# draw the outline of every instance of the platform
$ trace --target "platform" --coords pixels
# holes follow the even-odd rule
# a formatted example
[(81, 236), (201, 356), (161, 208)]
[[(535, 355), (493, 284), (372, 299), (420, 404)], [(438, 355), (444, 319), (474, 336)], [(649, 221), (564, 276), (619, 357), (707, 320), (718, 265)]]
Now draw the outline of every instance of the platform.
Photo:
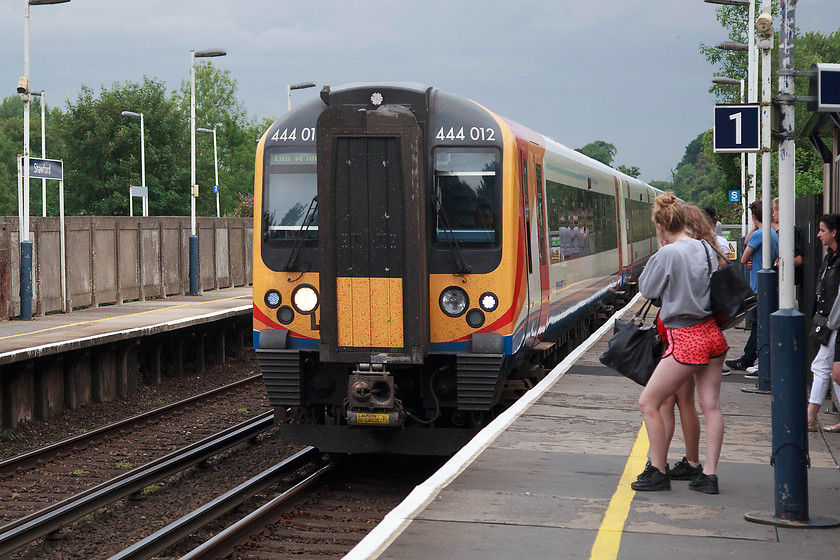
[[(774, 516), (774, 469), (771, 465), (771, 396), (742, 392), (756, 383), (737, 371), (723, 378), (721, 402), (727, 428), (719, 466), (720, 495), (709, 495), (690, 491), (686, 481), (672, 481), (672, 491), (643, 493), (628, 488), (647, 460), (648, 441), (636, 403), (642, 388), (602, 366), (596, 359), (606, 347), (612, 328), (608, 322), (512, 408), (501, 415), (390, 514), (345, 558), (416, 559), (533, 559), (576, 558), (621, 559), (824, 558), (836, 558), (840, 528), (783, 528), (746, 521), (745, 514), (758, 511)], [(808, 472), (810, 515), (840, 520), (840, 433), (808, 433), (811, 467)], [(728, 357), (739, 357), (749, 332), (732, 328), (725, 332), (731, 347)], [(671, 465), (685, 454), (679, 425), (668, 457)], [(820, 420), (825, 424), (840, 422), (840, 415), (820, 412)]]
[(232, 315), (250, 315), (252, 307), (252, 287), (246, 286), (204, 292), (198, 296), (187, 295), (87, 308), (65, 314), (57, 313), (39, 317), (29, 321), (13, 320), (0, 322), (0, 365), (7, 363), (50, 355), (167, 331), (216, 320)]

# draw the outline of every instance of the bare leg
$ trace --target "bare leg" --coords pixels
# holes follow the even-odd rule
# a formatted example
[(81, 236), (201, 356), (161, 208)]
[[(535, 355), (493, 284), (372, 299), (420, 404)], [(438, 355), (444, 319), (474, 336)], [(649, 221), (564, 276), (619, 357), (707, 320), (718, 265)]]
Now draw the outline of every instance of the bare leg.
[(695, 403), (695, 380), (691, 376), (676, 393), (676, 403), (679, 408), (681, 425), (683, 433), (686, 451), (686, 458), (693, 463), (699, 463), (699, 446), (701, 430), (699, 417)]
[[(664, 473), (666, 468), (668, 445), (668, 435), (661, 411), (662, 404), (679, 389), (698, 367), (681, 364), (674, 359), (672, 354), (660, 361), (647, 385), (640, 395), (639, 402), (639, 407), (643, 417), (650, 442), (651, 464)], [(719, 384), (721, 362), (717, 361)]]
[(675, 431), (675, 414), (676, 396), (672, 395), (666, 399), (660, 408), (660, 412), (665, 426), (665, 430), (668, 449), (670, 447)]
[(697, 391), (704, 418), (706, 431), (706, 460), (703, 471), (707, 475), (715, 474), (719, 460), (724, 434), (724, 421), (720, 407), (721, 370), (724, 360), (724, 356), (710, 359), (710, 363), (702, 368), (696, 377)]

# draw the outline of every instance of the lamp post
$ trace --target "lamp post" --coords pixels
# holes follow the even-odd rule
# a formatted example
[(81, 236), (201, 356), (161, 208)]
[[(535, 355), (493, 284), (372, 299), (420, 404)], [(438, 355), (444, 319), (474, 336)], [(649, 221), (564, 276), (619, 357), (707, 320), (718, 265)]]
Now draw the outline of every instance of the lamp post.
[[(745, 153), (740, 153), (742, 208), (741, 235), (745, 236), (747, 232), (747, 197), (745, 175), (746, 171), (745, 164)], [(744, 103), (744, 80), (726, 77), (713, 77), (712, 82), (719, 85), (740, 85), (740, 102)]]
[(65, 3), (71, 0), (24, 0), (24, 74), (18, 81), (17, 91), (21, 96), (24, 106), (24, 134), (22, 171), (23, 181), (19, 194), (23, 199), (19, 206), (20, 254), (20, 319), (25, 320), (32, 320), (32, 243), (29, 237), (29, 155), (30, 131), (29, 105), (31, 93), (29, 86), (30, 64), (30, 5), (41, 5)]
[(198, 192), (195, 175), (195, 61), (195, 57), (211, 57), (226, 56), (226, 51), (222, 49), (209, 49), (200, 51), (192, 50), (190, 56), (191, 79), (190, 84), (191, 89), (190, 110), (191, 154), (191, 234), (189, 242), (189, 295), (199, 295), (198, 282), (199, 255), (196, 225), (196, 199)]
[[(751, 0), (704, 0), (706, 3), (731, 6), (748, 7), (748, 20), (747, 31), (748, 39), (747, 44), (730, 41), (725, 41), (718, 44), (718, 48), (725, 50), (748, 51), (748, 65), (747, 80), (748, 92), (747, 103), (757, 103), (757, 49), (755, 41), (755, 2)], [(748, 190), (748, 203), (752, 203), (755, 199), (756, 155), (751, 152), (746, 155), (747, 163), (749, 189)]]
[[(41, 155), (42, 159), (46, 159), (45, 142), (45, 93), (43, 89), (39, 92), (30, 91), (30, 95), (41, 97)], [(47, 204), (46, 185), (46, 179), (42, 177), (42, 216), (46, 218), (47, 214), (46, 206)]]
[(316, 84), (311, 82), (304, 82), (300, 83), (291, 85), (287, 84), (287, 103), (288, 111), (291, 111), (291, 91), (293, 90), (304, 89), (312, 87), (315, 87)]
[[(148, 191), (146, 190), (145, 171), (145, 152), (144, 129), (144, 117), (143, 113), (139, 113), (128, 111), (122, 111), (121, 116), (129, 118), (139, 118), (141, 129), (140, 139), (141, 145), (141, 186), (144, 193), (143, 200), (143, 216), (148, 218)], [(130, 199), (134, 195), (130, 193)]]
[(197, 132), (206, 133), (212, 133), (213, 137), (214, 158), (215, 178), (215, 183), (214, 187), (216, 198), (216, 202), (217, 218), (220, 217), (220, 204), (219, 200), (220, 192), (218, 173), (217, 139), (216, 134), (216, 128), (214, 127), (213, 129), (201, 128), (196, 129)]

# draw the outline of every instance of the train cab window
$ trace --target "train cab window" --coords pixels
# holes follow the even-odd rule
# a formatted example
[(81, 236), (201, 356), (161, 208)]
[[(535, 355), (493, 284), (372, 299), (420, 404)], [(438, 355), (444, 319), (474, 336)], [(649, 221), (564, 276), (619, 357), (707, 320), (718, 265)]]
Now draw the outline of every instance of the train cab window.
[(499, 152), (494, 149), (467, 150), (439, 149), (433, 152), (434, 162), (435, 242), (446, 243), (453, 240), (470, 247), (497, 246), (500, 239), (501, 207), (497, 183), (500, 178)]
[(265, 183), (263, 194), (263, 243), (284, 245), (291, 244), (302, 235), (306, 242), (317, 242), (318, 221), (316, 197), (317, 193), (317, 157), (314, 150), (297, 149), (269, 151), (266, 155), (264, 179)]

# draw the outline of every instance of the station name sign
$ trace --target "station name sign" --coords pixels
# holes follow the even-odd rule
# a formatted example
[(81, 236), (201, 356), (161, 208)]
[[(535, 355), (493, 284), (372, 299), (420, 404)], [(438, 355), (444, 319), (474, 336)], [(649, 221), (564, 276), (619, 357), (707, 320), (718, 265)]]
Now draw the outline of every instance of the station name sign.
[(59, 160), (53, 160), (29, 157), (29, 179), (40, 179), (38, 178), (48, 179), (63, 180), (63, 161)]

